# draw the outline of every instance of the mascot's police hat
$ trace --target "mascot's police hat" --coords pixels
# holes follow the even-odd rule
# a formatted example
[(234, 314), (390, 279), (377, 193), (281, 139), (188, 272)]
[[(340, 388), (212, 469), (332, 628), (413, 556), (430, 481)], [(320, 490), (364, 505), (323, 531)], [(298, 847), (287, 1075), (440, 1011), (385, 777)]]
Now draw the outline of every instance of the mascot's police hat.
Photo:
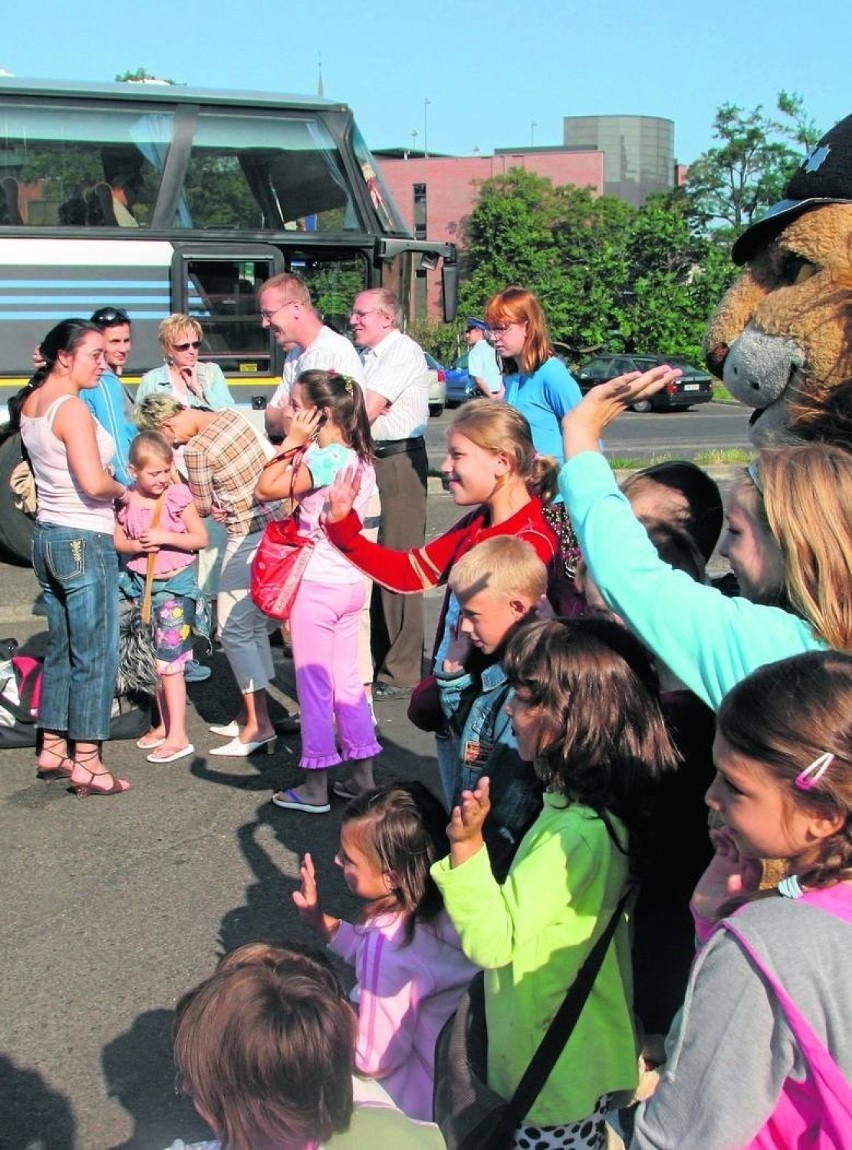
[(785, 190), (785, 198), (773, 205), (763, 217), (744, 232), (732, 246), (732, 259), (736, 264), (742, 265), (763, 249), (796, 217), (814, 207), (829, 203), (852, 203), (852, 114), (841, 121), (825, 134), (793, 175)]

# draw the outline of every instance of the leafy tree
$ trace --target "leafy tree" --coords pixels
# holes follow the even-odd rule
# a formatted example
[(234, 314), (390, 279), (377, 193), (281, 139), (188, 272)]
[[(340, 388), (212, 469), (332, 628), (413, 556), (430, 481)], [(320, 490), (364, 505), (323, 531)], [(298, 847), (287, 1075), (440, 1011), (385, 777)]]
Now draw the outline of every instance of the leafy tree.
[(147, 81), (151, 81), (173, 85), (177, 83), (176, 81), (155, 76), (147, 71), (144, 67), (140, 67), (133, 71), (129, 70), (115, 76), (115, 81), (120, 82), (132, 82), (141, 83)]
[(722, 229), (733, 239), (782, 196), (783, 186), (820, 135), (813, 122), (805, 114), (801, 97), (781, 91), (777, 100), (777, 110), (784, 119), (780, 120), (765, 115), (761, 105), (748, 112), (734, 104), (724, 103), (717, 111), (712, 132), (719, 143), (700, 156), (688, 169), (687, 190), (695, 227), (701, 232), (711, 229)]

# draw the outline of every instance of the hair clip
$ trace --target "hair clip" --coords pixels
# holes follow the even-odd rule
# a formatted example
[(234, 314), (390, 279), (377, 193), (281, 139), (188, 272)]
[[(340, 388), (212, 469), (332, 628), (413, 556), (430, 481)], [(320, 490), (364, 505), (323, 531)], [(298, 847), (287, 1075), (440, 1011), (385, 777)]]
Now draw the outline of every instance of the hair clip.
[(826, 752), (817, 757), (795, 777), (795, 785), (799, 790), (808, 791), (817, 785), (826, 773), (835, 756), (830, 752)]
[(335, 368), (330, 368), (326, 371), (329, 378), (335, 378), (339, 375)]

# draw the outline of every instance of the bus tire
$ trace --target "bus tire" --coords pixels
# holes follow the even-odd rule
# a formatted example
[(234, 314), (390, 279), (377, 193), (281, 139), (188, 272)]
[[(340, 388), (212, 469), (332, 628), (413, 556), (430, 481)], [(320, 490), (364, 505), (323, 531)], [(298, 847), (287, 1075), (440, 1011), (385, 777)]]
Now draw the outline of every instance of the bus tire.
[(7, 433), (0, 443), (0, 548), (6, 561), (10, 561), (22, 566), (29, 566), (31, 562), (31, 545), (34, 524), (32, 520), (15, 506), (14, 497), (10, 484), (12, 471), (21, 460), (21, 447), (19, 434), (15, 433), (11, 434)]

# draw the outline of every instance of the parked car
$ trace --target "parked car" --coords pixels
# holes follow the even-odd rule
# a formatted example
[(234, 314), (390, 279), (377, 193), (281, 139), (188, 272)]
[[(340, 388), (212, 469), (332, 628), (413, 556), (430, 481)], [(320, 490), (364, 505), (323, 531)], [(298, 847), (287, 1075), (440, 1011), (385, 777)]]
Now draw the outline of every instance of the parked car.
[(429, 416), (436, 417), (442, 415), (446, 402), (446, 390), (445, 386), (446, 368), (428, 353), (424, 352), (425, 357), (429, 371)]
[(470, 399), (481, 394), (468, 371), (468, 363), (469, 353), (466, 351), (460, 355), (446, 372), (446, 407), (456, 407)]
[(684, 410), (693, 405), (710, 401), (713, 395), (711, 375), (706, 371), (696, 368), (682, 358), (645, 355), (621, 355), (601, 355), (585, 364), (575, 375), (583, 395), (594, 386), (632, 371), (646, 371), (656, 366), (667, 363), (682, 369), (683, 375), (664, 389), (648, 399), (642, 400), (631, 406), (638, 412)]

